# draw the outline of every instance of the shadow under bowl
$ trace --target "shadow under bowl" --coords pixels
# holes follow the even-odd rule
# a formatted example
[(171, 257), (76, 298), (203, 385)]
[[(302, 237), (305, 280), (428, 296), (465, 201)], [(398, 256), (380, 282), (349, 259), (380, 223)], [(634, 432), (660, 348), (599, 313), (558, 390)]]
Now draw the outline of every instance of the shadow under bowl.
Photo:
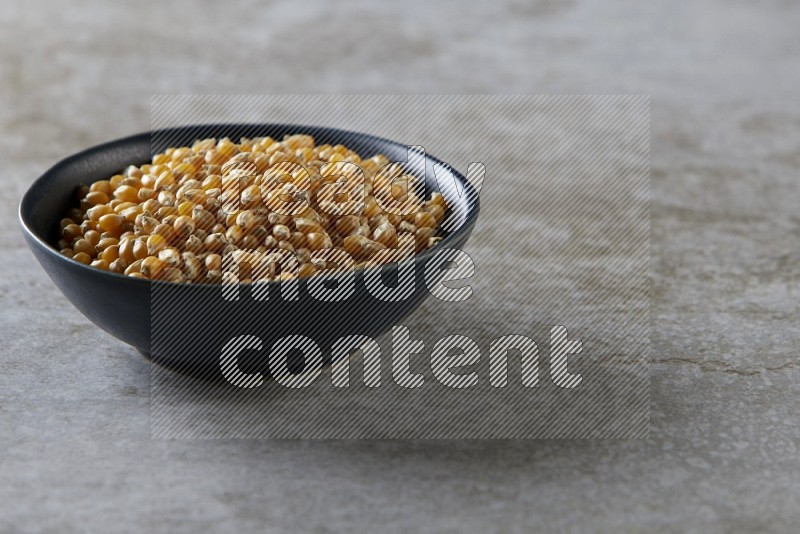
[[(129, 277), (93, 268), (60, 254), (56, 247), (59, 221), (75, 201), (75, 188), (120, 173), (127, 165), (145, 163), (169, 146), (188, 146), (196, 139), (225, 136), (232, 138), (268, 136), (281, 140), (285, 134), (304, 133), (312, 135), (318, 144), (342, 144), (367, 157), (381, 152), (395, 162), (409, 159), (407, 145), (366, 134), (330, 128), (285, 124), (213, 124), (181, 127), (148, 132), (99, 145), (62, 160), (36, 180), (22, 198), (19, 215), (27, 243), (51, 279), (77, 309), (100, 328), (133, 347), (155, 363), (181, 373), (220, 378), (220, 357), (235, 339), (252, 341), (237, 357), (241, 372), (268, 372), (268, 351), (278, 339), (288, 336), (305, 336), (319, 346), (325, 363), (331, 363), (330, 348), (343, 336), (380, 336), (416, 308), (430, 294), (424, 270), (439, 251), (462, 248), (473, 229), (479, 212), (478, 195), (462, 174), (450, 169), (445, 180), (433, 173), (433, 166), (443, 163), (431, 156), (413, 160), (411, 171), (419, 177), (424, 172), (427, 195), (438, 190), (446, 198), (449, 208), (446, 223), (452, 228), (441, 242), (413, 258), (406, 269), (413, 263), (414, 289), (394, 301), (376, 297), (368, 289), (364, 271), (328, 276), (327, 288), (343, 282), (340, 276), (352, 276), (353, 290), (347, 299), (331, 301), (320, 300), (309, 292), (309, 279), (266, 284), (265, 292), (254, 298), (250, 285), (238, 285), (238, 300), (227, 299), (219, 285), (163, 283)], [(395, 263), (380, 268), (383, 282), (390, 288), (401, 276)], [(297, 353), (291, 366), (302, 369), (302, 353)]]

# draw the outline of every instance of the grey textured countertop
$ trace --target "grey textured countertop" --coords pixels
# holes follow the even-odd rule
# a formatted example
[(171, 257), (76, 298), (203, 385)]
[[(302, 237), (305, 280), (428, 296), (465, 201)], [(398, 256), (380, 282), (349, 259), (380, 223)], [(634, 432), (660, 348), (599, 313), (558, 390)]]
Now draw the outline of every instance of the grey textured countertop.
[[(424, 2), (323, 4), (242, 4), (68, 2), (57, 5), (36, 0), (0, 6), (0, 141), (2, 222), (0, 388), (0, 531), (388, 531), (793, 531), (800, 520), (798, 314), (798, 171), (800, 167), (799, 6), (791, 2), (698, 1), (622, 3), (542, 0), (431, 7)], [(151, 95), (162, 93), (314, 93), (318, 92), (547, 93), (632, 93), (652, 95), (652, 322), (651, 439), (644, 441), (395, 442), (167, 441), (150, 439), (149, 368), (132, 350), (100, 331), (72, 309), (33, 259), (17, 228), (16, 205), (30, 182), (57, 159), (93, 144), (149, 128)]]

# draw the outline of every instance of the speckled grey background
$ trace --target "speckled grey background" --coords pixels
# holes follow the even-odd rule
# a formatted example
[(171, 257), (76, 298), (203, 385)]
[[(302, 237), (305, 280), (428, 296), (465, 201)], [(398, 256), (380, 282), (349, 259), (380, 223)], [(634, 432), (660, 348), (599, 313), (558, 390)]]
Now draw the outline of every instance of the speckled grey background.
[[(49, 2), (35, 0), (0, 4), (0, 161), (3, 234), (0, 396), (0, 531), (393, 531), (793, 531), (800, 518), (798, 323), (799, 237), (800, 100), (797, 96), (800, 8), (795, 2), (726, 0), (623, 2), (578, 0), (429, 5), (424, 2), (239, 4), (187, 2)], [(16, 204), (27, 185), (56, 159), (92, 144), (148, 128), (151, 94), (194, 93), (438, 92), (461, 93), (646, 93), (652, 95), (653, 293), (652, 439), (627, 442), (378, 442), (150, 441), (149, 368), (132, 353), (74, 312), (29, 254), (16, 227)]]

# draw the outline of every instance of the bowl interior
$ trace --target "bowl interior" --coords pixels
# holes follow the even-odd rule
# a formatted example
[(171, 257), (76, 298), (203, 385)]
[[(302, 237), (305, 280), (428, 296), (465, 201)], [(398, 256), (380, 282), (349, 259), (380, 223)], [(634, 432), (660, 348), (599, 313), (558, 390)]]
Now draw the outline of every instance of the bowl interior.
[[(130, 164), (140, 165), (149, 161), (153, 155), (171, 146), (190, 145), (194, 140), (211, 137), (229, 137), (236, 140), (242, 137), (268, 136), (281, 140), (285, 134), (305, 133), (313, 136), (317, 144), (343, 144), (366, 158), (381, 152), (394, 161), (408, 161), (410, 171), (418, 177), (424, 174), (427, 197), (434, 191), (440, 191), (445, 197), (450, 208), (444, 227), (452, 234), (471, 224), (477, 216), (478, 208), (477, 194), (463, 176), (426, 153), (424, 158), (411, 156), (407, 145), (366, 134), (331, 128), (284, 124), (217, 124), (180, 127), (147, 132), (94, 147), (62, 160), (35, 182), (24, 196), (20, 206), (20, 217), (24, 227), (37, 241), (55, 251), (55, 244), (58, 239), (58, 222), (74, 203), (76, 187), (113, 176)], [(438, 246), (446, 246), (447, 238)]]

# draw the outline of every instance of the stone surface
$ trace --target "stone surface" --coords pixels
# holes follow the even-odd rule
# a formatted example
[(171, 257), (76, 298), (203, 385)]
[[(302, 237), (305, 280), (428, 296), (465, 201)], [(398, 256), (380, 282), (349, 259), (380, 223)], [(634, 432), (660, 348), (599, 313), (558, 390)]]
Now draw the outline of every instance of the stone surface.
[[(800, 518), (798, 323), (797, 175), (800, 164), (800, 100), (797, 96), (800, 6), (779, 0), (757, 3), (715, 0), (643, 3), (535, 0), (467, 6), (410, 2), (387, 4), (224, 4), (200, 8), (193, 2), (131, 4), (77, 1), (58, 6), (37, 0), (0, 5), (0, 52), (2, 191), (1, 275), (0, 472), (0, 531), (342, 531), (531, 531), (793, 531)], [(151, 95), (162, 93), (266, 93), (270, 92), (643, 93), (652, 95), (653, 346), (651, 439), (645, 441), (415, 442), (151, 441), (148, 366), (131, 351), (75, 313), (34, 261), (16, 228), (16, 205), (28, 184), (54, 161), (90, 145), (149, 128)]]

